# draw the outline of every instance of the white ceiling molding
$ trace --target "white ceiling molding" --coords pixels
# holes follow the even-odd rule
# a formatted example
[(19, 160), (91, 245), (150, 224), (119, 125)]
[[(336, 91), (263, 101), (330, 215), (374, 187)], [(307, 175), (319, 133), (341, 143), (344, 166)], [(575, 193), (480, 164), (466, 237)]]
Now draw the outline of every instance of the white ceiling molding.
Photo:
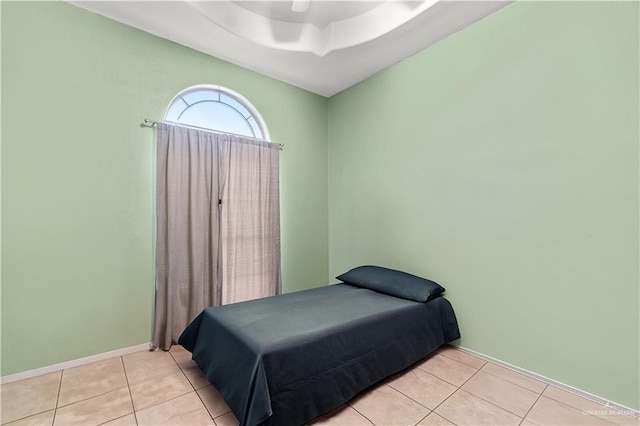
[[(232, 1), (222, 1), (206, 2), (189, 0), (186, 2), (214, 24), (242, 39), (270, 49), (312, 53), (321, 58), (333, 51), (356, 46), (369, 42), (402, 26), (435, 4), (439, 0), (427, 0), (411, 3), (396, 1), (381, 2), (374, 8), (360, 14), (343, 19), (338, 15), (335, 20), (320, 29), (315, 23), (295, 22), (280, 20), (254, 12)], [(335, 8), (341, 6), (325, 2)]]
[(257, 1), (235, 0), (193, 1), (68, 0), (68, 2), (120, 22), (327, 97), (331, 96), (377, 72), (394, 64), (510, 4), (511, 0), (486, 1), (482, 0), (455, 1), (451, 0), (395, 0), (379, 1), (353, 0), (331, 1), (317, 0), (309, 1), (307, 12), (292, 11), (293, 1)]
[(269, 18), (280, 21), (304, 23), (311, 23), (321, 30), (332, 22), (342, 20), (362, 14), (384, 3), (387, 0), (358, 0), (354, 1), (346, 0), (319, 0), (307, 1), (309, 6), (306, 12), (300, 13), (292, 11), (289, 6), (301, 0), (293, 0), (293, 3), (287, 0), (274, 1), (254, 0), (231, 0), (237, 5)]

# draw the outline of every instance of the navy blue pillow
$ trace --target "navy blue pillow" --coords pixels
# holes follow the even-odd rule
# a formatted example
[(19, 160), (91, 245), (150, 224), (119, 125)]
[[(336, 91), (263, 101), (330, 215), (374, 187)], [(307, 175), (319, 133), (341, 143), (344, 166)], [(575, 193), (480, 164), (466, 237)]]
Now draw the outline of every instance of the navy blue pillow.
[(446, 290), (441, 286), (433, 281), (400, 271), (376, 266), (360, 266), (338, 276), (335, 278), (345, 283), (360, 287), (369, 289), (397, 297), (420, 302), (425, 302), (443, 293)]

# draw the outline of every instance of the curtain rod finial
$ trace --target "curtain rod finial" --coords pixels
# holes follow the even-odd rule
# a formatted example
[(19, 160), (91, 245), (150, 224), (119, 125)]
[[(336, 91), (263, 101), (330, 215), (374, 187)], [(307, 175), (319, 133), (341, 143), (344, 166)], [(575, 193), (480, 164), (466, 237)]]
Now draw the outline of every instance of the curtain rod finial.
[(147, 118), (145, 118), (141, 124), (140, 122), (140, 127), (153, 127), (158, 123), (154, 121)]

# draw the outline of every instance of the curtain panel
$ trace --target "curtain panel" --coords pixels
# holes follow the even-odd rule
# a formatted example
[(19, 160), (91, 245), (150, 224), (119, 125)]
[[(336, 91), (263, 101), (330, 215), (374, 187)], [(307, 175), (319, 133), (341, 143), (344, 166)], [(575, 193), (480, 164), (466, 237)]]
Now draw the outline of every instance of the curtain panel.
[(281, 287), (280, 257), (279, 180), (279, 145), (268, 142), (232, 135), (160, 123), (157, 129), (157, 156), (156, 205), (157, 226), (156, 241), (156, 295), (154, 328), (152, 345), (168, 350), (191, 320), (206, 307), (278, 294)]
[(228, 160), (227, 177), (222, 200), (222, 254), (223, 262), (221, 303), (226, 304), (279, 294), (281, 290), (280, 210), (279, 199), (279, 147), (275, 150), (270, 143), (255, 140), (254, 142), (230, 143), (228, 151)]

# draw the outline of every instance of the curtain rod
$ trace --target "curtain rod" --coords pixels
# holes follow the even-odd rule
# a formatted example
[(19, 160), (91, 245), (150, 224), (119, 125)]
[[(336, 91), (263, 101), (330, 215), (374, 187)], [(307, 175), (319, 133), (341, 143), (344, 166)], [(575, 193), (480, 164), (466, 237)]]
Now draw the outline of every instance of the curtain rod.
[[(244, 137), (250, 139), (272, 143), (279, 145), (281, 149), (284, 148), (284, 144), (267, 141), (259, 138), (228, 132), (223, 132), (217, 131), (210, 129), (196, 126), (188, 125), (183, 125), (176, 123), (170, 123), (173, 125), (180, 126), (178, 127), (192, 128), (206, 131), (218, 134), (226, 135), (230, 135)], [(160, 122), (152, 120), (145, 118), (141, 124), (140, 122), (140, 127), (147, 127), (151, 128), (156, 126)]]

